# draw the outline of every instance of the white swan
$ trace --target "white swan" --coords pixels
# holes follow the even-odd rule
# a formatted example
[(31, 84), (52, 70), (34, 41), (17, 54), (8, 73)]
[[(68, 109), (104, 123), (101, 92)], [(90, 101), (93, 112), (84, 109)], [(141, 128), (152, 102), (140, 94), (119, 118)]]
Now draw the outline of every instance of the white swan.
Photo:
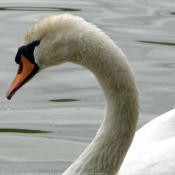
[(133, 139), (138, 118), (139, 108), (138, 92), (133, 72), (125, 56), (122, 52), (111, 39), (95, 26), (85, 21), (82, 18), (67, 14), (57, 16), (51, 16), (43, 19), (36, 23), (28, 30), (18, 51), (15, 59), (19, 66), (16, 76), (7, 93), (7, 98), (10, 99), (20, 87), (31, 79), (35, 74), (44, 69), (53, 66), (69, 61), (83, 66), (92, 71), (98, 80), (103, 90), (106, 101), (106, 106), (104, 120), (94, 139), (85, 150), (78, 158), (63, 174), (66, 175), (70, 174), (97, 173), (112, 175), (119, 173), (121, 175), (175, 175), (175, 115), (173, 110), (152, 121), (146, 125), (137, 132), (132, 145), (122, 166), (121, 165)]

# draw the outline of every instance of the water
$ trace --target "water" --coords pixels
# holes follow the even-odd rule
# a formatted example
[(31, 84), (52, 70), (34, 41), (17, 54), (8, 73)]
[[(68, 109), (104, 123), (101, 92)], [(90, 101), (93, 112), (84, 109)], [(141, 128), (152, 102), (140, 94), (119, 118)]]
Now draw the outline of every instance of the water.
[(135, 72), (140, 94), (140, 119), (138, 124), (138, 128), (157, 116), (165, 112), (174, 108), (175, 102), (175, 98), (174, 94), (175, 90), (175, 63), (174, 59), (175, 51), (175, 19), (175, 0), (118, 0), (107, 2), (103, 0), (99, 1), (86, 1), (82, 0), (70, 1), (61, 1), (51, 0), (50, 2), (37, 0), (28, 2), (19, 1), (1, 0), (0, 5), (0, 19), (1, 23), (0, 32), (1, 37), (0, 44), (0, 72), (1, 87), (0, 94), (0, 138), (1, 142), (0, 147), (0, 173), (55, 172), (63, 172), (71, 163), (84, 149), (93, 138), (103, 118), (104, 104), (101, 88), (91, 72), (79, 66), (67, 63), (60, 66), (51, 68), (39, 74), (15, 94), (10, 103), (10, 111), (7, 110), (8, 102), (5, 97), (6, 92), (14, 77), (18, 67), (15, 63), (14, 58), (18, 47), (26, 30), (35, 22), (43, 17), (54, 14), (70, 13), (84, 17), (88, 21), (92, 22), (99, 27), (115, 41), (124, 52), (128, 58)]

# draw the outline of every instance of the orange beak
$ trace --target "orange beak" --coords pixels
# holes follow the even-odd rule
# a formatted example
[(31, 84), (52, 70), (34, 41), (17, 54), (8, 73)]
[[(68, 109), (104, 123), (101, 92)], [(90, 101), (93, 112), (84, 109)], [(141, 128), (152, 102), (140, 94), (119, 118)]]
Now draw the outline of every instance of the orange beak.
[(22, 55), (21, 54), (21, 59), (17, 73), (15, 77), (6, 94), (7, 99), (9, 99), (9, 101), (12, 97), (17, 91), (21, 87), (26, 83), (36, 74), (38, 70), (38, 66), (37, 65), (37, 69), (35, 64), (30, 62), (27, 58)]

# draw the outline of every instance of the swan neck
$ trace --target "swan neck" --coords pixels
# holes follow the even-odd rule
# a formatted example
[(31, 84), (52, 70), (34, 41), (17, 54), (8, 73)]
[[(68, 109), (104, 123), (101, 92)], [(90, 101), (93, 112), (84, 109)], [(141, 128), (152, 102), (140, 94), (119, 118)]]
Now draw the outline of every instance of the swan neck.
[[(101, 45), (88, 45), (89, 50), (79, 53), (77, 60), (71, 61), (81, 65), (93, 72), (102, 88), (105, 97), (106, 103), (104, 118), (102, 124), (93, 140), (83, 153), (80, 156), (69, 168), (64, 174), (65, 175), (69, 173), (100, 173), (113, 175), (117, 173), (122, 163), (130, 145), (132, 141), (135, 131), (138, 118), (139, 105), (138, 100), (138, 93), (136, 84), (134, 74), (125, 56), (119, 48), (109, 39), (105, 37), (107, 42), (101, 42)], [(108, 42), (108, 44), (103, 45), (103, 44)], [(90, 43), (96, 42), (95, 40)]]

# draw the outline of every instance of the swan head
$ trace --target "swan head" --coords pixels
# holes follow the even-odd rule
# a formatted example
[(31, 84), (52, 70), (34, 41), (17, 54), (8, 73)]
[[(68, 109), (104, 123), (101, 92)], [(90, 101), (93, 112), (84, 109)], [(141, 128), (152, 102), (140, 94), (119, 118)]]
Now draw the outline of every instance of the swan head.
[(67, 61), (71, 61), (78, 49), (81, 44), (80, 40), (81, 36), (94, 25), (90, 25), (90, 23), (86, 22), (80, 17), (75, 16), (68, 14), (63, 14), (57, 16), (55, 15), (48, 17), (42, 19), (30, 27), (26, 33), (23, 39), (22, 43), (17, 52), (15, 59), (16, 63), (19, 64), (19, 67), (15, 78), (8, 90), (6, 95), (8, 99), (11, 99), (18, 89), (26, 83), (40, 71), (46, 68), (53, 66), (58, 65)]

